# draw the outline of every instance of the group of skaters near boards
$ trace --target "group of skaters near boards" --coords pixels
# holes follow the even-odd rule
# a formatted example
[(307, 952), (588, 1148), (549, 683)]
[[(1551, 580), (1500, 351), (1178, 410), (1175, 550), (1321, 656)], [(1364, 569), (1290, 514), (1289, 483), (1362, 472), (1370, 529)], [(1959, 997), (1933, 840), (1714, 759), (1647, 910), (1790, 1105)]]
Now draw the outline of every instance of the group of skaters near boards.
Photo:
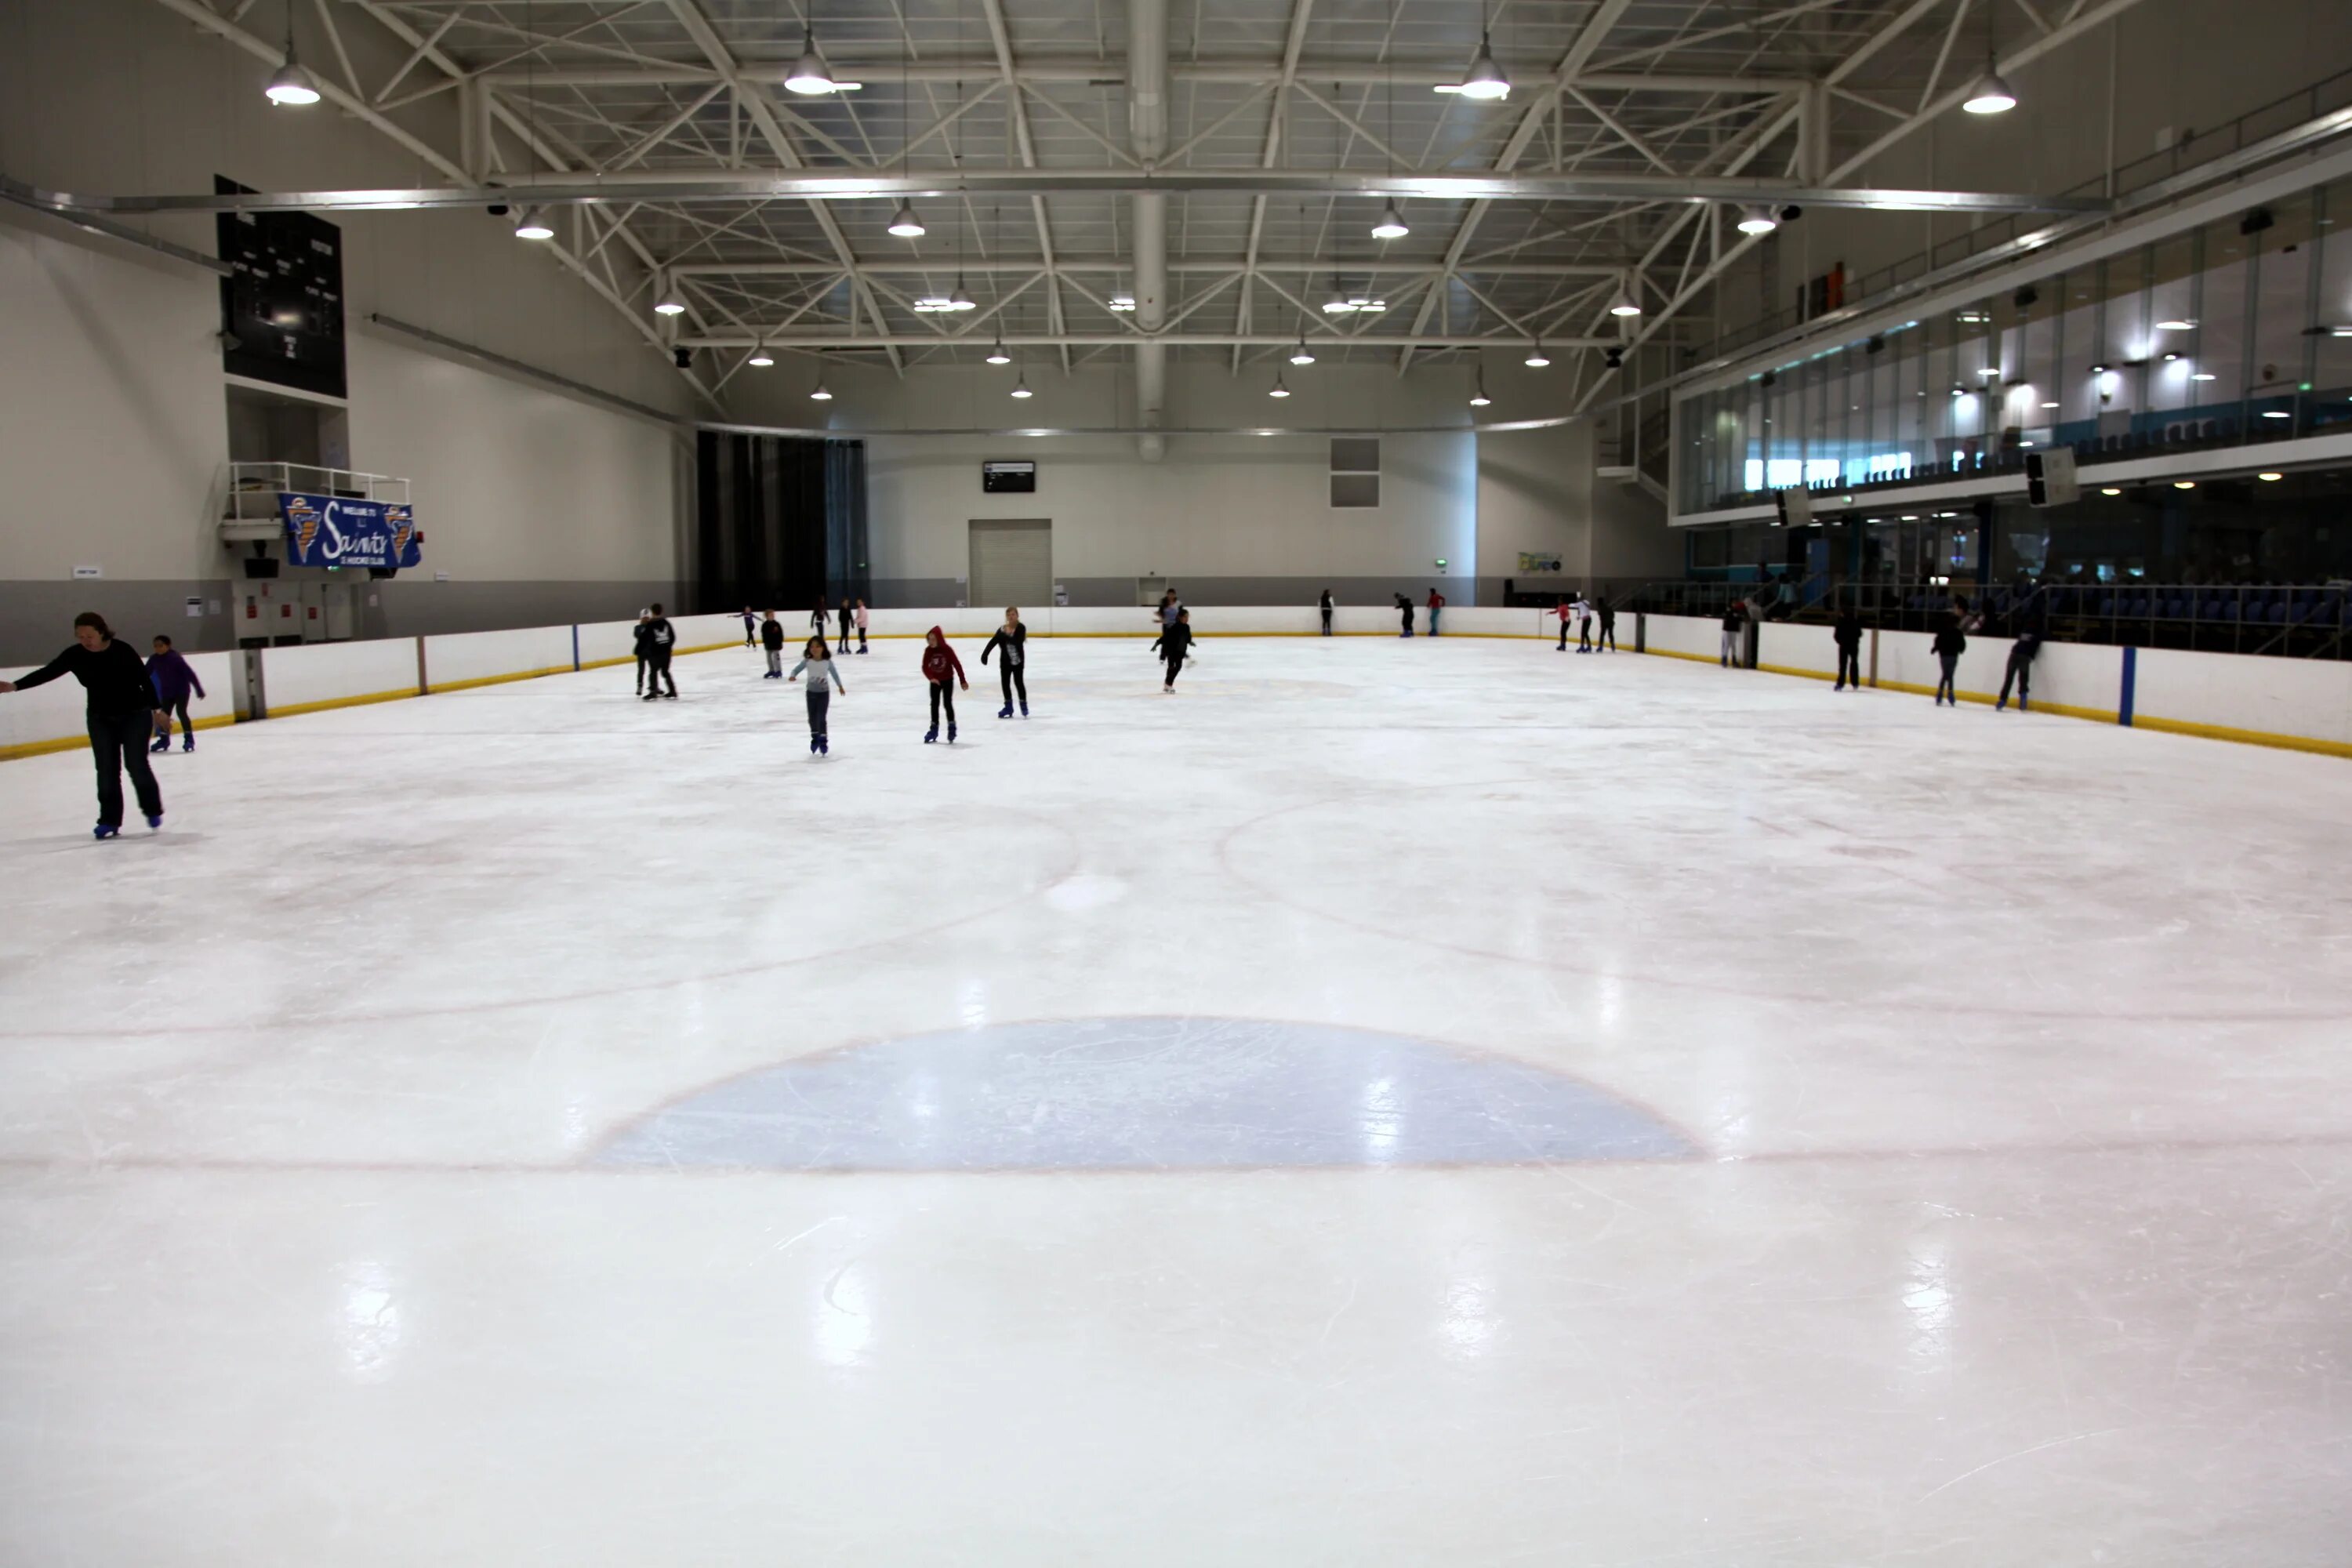
[[(1972, 610), (1966, 595), (1955, 595), (1951, 608), (1939, 616), (1930, 646), (1939, 663), (1935, 704), (1958, 707), (1955, 683), (1958, 662), (1967, 647), (1967, 632), (1983, 629), (1983, 613)], [(1994, 705), (1996, 711), (2005, 710), (2013, 689), (2021, 711), (2030, 711), (2031, 668), (2045, 637), (2040, 626), (2029, 623), (2015, 633), (2006, 661), (2002, 686)], [(1843, 605), (1831, 624), (1837, 661), (1833, 690), (1861, 690), (1860, 652), (1865, 629), (1858, 611), (1852, 605)], [(1747, 602), (1735, 600), (1723, 612), (1721, 664), (1730, 668), (1743, 662), (1747, 626), (1762, 619)]]
[(99, 816), (92, 836), (100, 840), (120, 836), (124, 808), (121, 774), (129, 771), (139, 808), (151, 830), (161, 829), (164, 811), (159, 784), (145, 757), (168, 751), (173, 714), (180, 720), (184, 752), (194, 751), (194, 728), (188, 710), (189, 699), (206, 697), (199, 677), (165, 635), (152, 638), (151, 657), (143, 661), (130, 644), (116, 637), (102, 615), (86, 611), (74, 620), (75, 642), (47, 665), (13, 682), (0, 680), (0, 692), (30, 689), (71, 674), (85, 688), (87, 729), (96, 770)]
[(1618, 650), (1615, 633), (1616, 609), (1605, 595), (1591, 599), (1577, 590), (1559, 602), (1555, 610), (1559, 625), (1559, 652), (1567, 650), (1570, 626), (1573, 624), (1579, 626), (1579, 653)]

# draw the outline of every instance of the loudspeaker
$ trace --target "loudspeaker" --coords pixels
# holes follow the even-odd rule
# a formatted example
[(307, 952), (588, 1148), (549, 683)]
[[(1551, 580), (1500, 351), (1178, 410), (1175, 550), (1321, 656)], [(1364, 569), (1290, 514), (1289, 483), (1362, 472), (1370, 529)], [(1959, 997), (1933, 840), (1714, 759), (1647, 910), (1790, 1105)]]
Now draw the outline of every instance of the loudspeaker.
[(1801, 528), (1810, 526), (1812, 521), (1811, 492), (1806, 487), (1801, 485), (1780, 489), (1774, 493), (1778, 525), (1788, 528)]
[(2071, 504), (2079, 498), (2075, 455), (2071, 447), (2062, 447), (2026, 453), (2029, 505), (2037, 508)]

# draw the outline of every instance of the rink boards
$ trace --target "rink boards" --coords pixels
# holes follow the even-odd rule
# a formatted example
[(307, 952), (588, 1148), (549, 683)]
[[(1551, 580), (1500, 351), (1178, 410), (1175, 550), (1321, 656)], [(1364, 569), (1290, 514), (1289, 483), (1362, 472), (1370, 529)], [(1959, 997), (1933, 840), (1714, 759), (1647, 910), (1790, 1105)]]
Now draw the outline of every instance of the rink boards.
[[(2032, 666), (2033, 709), (2041, 712), (2339, 755), (2352, 755), (2352, 663), (2046, 642)], [(635, 620), (187, 655), (206, 691), (189, 710), (199, 728), (413, 697), (631, 661)], [(0, 760), (86, 745), (79, 686), (62, 680), (0, 702)], [(1861, 661), (1866, 685), (1928, 695), (1938, 675), (1927, 633), (1869, 632)], [(1755, 668), (1769, 674), (1832, 679), (1835, 650), (1829, 626), (1769, 622), (1756, 628)], [(1720, 654), (1720, 623), (1704, 616), (1621, 616), (1617, 633), (1624, 649), (1713, 663)], [(1038, 607), (1023, 612), (1033, 637), (1151, 637), (1158, 626), (1149, 607)], [(884, 639), (918, 637), (935, 624), (959, 641), (986, 638), (1001, 622), (1000, 609), (961, 608), (871, 610), (867, 636)], [(1317, 636), (1320, 617), (1314, 606), (1192, 607), (1202, 636)], [(1558, 623), (1545, 609), (1447, 607), (1442, 618), (1444, 635), (1555, 641)], [(1955, 680), (1962, 700), (1990, 704), (1999, 692), (2011, 642), (2006, 638), (1971, 636)], [(681, 654), (742, 646), (740, 615), (673, 616)], [(1395, 636), (1399, 619), (1393, 606), (1339, 606), (1333, 629), (1344, 636)], [(784, 618), (790, 649), (811, 631), (804, 613)], [(1415, 630), (1427, 633), (1427, 610), (1416, 605)]]

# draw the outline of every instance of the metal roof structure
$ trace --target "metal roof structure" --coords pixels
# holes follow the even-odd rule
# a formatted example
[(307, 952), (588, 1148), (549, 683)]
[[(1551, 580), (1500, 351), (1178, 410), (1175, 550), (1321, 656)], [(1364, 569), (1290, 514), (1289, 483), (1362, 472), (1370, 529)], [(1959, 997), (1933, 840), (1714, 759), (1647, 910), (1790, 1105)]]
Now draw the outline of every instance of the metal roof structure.
[[(1752, 243), (1735, 230), (1741, 200), (1935, 205), (1937, 194), (1859, 192), (1843, 184), (1876, 153), (1958, 104), (1993, 55), (2009, 70), (2130, 9), (2132, 0), (300, 0), (292, 7), (299, 56), (331, 100), (426, 157), (456, 201), (529, 200), (572, 209), (556, 250), (653, 342), (711, 351), (724, 374), (753, 350), (887, 356), (894, 365), (978, 361), (997, 337), (1072, 364), (1127, 349), (1216, 357), (1239, 369), (1305, 336), (1319, 358), (1393, 362), (1537, 340), (1577, 353), (1658, 334)], [(280, 61), (278, 0), (155, 0), (269, 61)], [(1438, 90), (1463, 81), (1485, 39), (1511, 88), (1500, 100)], [(783, 85), (810, 45), (848, 90), (805, 96)], [(919, 238), (887, 232), (901, 193), (916, 191)], [(1965, 204), (2011, 210), (2044, 205), (2023, 194), (1979, 193)], [(1392, 196), (1410, 233), (1382, 240), (1369, 232)], [(1385, 310), (1327, 313), (1333, 294), (1380, 300)], [(1641, 300), (1640, 318), (1608, 313), (1621, 289)], [(687, 308), (667, 321), (649, 309), (664, 290)], [(918, 310), (961, 289), (971, 309)], [(824, 182), (824, 200), (791, 193), (793, 179)], [(352, 58), (396, 62), (362, 77)]]

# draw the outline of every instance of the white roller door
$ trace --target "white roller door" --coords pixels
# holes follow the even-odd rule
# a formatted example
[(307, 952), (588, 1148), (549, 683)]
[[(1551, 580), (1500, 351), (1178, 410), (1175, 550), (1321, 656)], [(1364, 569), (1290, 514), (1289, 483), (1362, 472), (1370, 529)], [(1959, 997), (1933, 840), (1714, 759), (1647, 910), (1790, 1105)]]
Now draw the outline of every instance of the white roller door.
[(1045, 520), (974, 520), (970, 522), (971, 603), (976, 609), (1012, 606), (1043, 607), (1050, 604), (1052, 588), (1051, 523)]

